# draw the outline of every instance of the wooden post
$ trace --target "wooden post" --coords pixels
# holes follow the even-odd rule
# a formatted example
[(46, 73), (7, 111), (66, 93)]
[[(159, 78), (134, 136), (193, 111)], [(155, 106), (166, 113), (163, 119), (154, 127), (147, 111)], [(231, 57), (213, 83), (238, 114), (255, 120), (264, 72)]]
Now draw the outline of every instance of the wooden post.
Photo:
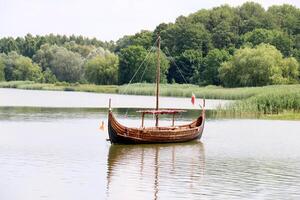
[(173, 113), (172, 124), (173, 127), (174, 125), (175, 117), (175, 113)]
[(111, 110), (111, 98), (109, 98), (109, 110)]
[[(159, 90), (160, 74), (160, 36), (158, 33), (157, 49), (157, 62), (156, 79), (156, 110), (160, 109), (159, 108)], [(155, 125), (157, 128), (158, 124), (158, 114), (156, 114), (156, 121)]]
[(143, 129), (144, 125), (144, 117), (145, 113), (142, 113), (142, 124), (141, 126)]

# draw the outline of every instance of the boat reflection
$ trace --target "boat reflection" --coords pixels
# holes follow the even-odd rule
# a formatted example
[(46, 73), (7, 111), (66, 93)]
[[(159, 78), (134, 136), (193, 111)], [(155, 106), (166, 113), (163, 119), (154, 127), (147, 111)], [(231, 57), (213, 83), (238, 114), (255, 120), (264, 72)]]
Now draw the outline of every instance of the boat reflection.
[(130, 199), (161, 199), (184, 196), (186, 197), (186, 193), (194, 191), (203, 179), (205, 166), (205, 152), (203, 143), (199, 141), (195, 141), (187, 143), (167, 144), (130, 145), (111, 145), (108, 153), (107, 186), (107, 199), (118, 199), (130, 196)]

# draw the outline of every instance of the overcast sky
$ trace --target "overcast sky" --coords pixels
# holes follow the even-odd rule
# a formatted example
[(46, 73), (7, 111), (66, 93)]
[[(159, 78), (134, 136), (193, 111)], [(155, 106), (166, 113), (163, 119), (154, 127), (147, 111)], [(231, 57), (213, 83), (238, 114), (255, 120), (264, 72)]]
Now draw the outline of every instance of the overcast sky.
[[(28, 33), (42, 35), (51, 33), (71, 35), (72, 34), (93, 37), (103, 40), (116, 40), (124, 35), (133, 34), (143, 29), (152, 30), (159, 24), (163, 22), (174, 22), (177, 17), (181, 15), (187, 15), (203, 8), (212, 8), (226, 3), (235, 6), (240, 5), (247, 0), (244, 0), (148, 0), (0, 0), (0, 37), (9, 36), (23, 36)], [(300, 0), (254, 0), (267, 9), (270, 5), (287, 3), (295, 6), (300, 7)]]

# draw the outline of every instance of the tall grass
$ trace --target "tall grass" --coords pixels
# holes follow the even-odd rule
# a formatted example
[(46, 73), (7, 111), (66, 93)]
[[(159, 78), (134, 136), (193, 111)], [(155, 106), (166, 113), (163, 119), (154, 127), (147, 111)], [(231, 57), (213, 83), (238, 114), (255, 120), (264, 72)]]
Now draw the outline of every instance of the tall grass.
[(300, 112), (300, 88), (292, 91), (287, 90), (267, 91), (264, 92), (244, 100), (237, 101), (233, 104), (228, 106), (226, 110), (236, 113), (249, 113), (272, 114), (277, 114), (282, 113), (288, 111), (297, 113)]
[[(217, 99), (238, 100), (245, 99), (261, 94), (268, 92), (279, 91), (294, 91), (296, 90), (300, 92), (300, 85), (276, 85), (260, 87), (255, 87), (233, 88), (225, 88), (218, 86), (212, 86), (200, 87), (196, 85), (184, 84), (160, 84), (160, 95), (163, 96), (186, 97), (191, 97), (192, 92), (197, 96), (195, 97), (210, 99)], [(134, 84), (119, 86), (119, 93), (123, 94), (146, 95), (155, 95), (155, 84), (139, 83)]]

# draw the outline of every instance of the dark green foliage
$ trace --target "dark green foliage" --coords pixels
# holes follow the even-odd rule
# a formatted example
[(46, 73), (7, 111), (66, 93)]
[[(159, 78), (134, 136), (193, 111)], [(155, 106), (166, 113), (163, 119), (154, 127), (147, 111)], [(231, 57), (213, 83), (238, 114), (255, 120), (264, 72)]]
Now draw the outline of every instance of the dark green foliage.
[(85, 76), (89, 82), (97, 84), (107, 85), (112, 84), (116, 84), (118, 83), (117, 78), (118, 80), (118, 66), (119, 62), (118, 58), (115, 54), (108, 52), (106, 53), (97, 55), (88, 60), (85, 64)]
[(228, 52), (224, 50), (214, 49), (213, 51), (212, 49), (204, 59), (203, 62), (204, 69), (203, 74), (203, 83), (201, 84), (208, 85), (220, 85), (219, 73), (218, 71), (222, 63), (228, 61), (230, 58), (230, 56)]
[(56, 77), (48, 67), (43, 73), (43, 82), (48, 83), (56, 83), (57, 81)]
[(27, 80), (40, 82), (43, 78), (42, 73), (40, 68), (37, 64), (33, 63), (31, 59), (20, 55), (15, 52), (11, 52), (7, 54), (9, 55), (3, 54), (0, 57), (0, 62), (2, 66), (3, 67), (4, 67), (5, 76), (5, 80), (7, 81), (20, 80)]
[(44, 71), (48, 68), (50, 69), (59, 81), (76, 82), (80, 81), (83, 77), (83, 60), (81, 56), (77, 53), (72, 53), (74, 52), (70, 51), (63, 47), (59, 47), (55, 45), (51, 46), (48, 45), (48, 44), (44, 44), (34, 57), (34, 61), (38, 63), (42, 68)]
[(192, 50), (186, 50), (179, 56), (175, 57), (175, 59), (171, 60), (171, 64), (169, 70), (168, 77), (168, 81), (172, 83), (173, 80), (178, 83), (198, 83), (201, 81), (201, 77), (197, 75), (200, 75), (202, 71), (201, 65), (202, 63), (202, 54), (200, 51)]
[(94, 38), (90, 39), (82, 36), (75, 36), (73, 35), (69, 36), (61, 35), (57, 35), (51, 34), (43, 36), (32, 36), (31, 34), (27, 34), (24, 38), (18, 37), (15, 39), (11, 37), (3, 38), (0, 39), (0, 53), (7, 53), (13, 51), (15, 51), (25, 56), (32, 58), (35, 53), (41, 48), (41, 46), (47, 43), (51, 45), (64, 46), (69, 47), (71, 42), (70, 50), (76, 49), (73, 51), (80, 53), (78, 48), (93, 48), (101, 47), (113, 50), (115, 49), (115, 45), (113, 41), (107, 42), (103, 42)]
[[(141, 46), (129, 46), (129, 47), (122, 49), (119, 55), (120, 60), (119, 69), (119, 83), (121, 84), (128, 83), (132, 78), (132, 83), (137, 82), (155, 82), (156, 72), (156, 68), (157, 58), (155, 53), (150, 53), (147, 57), (147, 51)], [(161, 81), (166, 83), (166, 73), (169, 67), (169, 63), (165, 55), (161, 52)], [(141, 67), (142, 62), (143, 66)]]
[(206, 55), (211, 48), (211, 37), (209, 33), (202, 24), (196, 24), (190, 23), (185, 17), (181, 17), (176, 20), (176, 23), (171, 25), (165, 30), (161, 32), (162, 42), (162, 48), (169, 56), (169, 54), (173, 56), (178, 56), (184, 52), (184, 51), (193, 49), (194, 50), (199, 51)]
[(5, 66), (5, 62), (1, 55), (0, 56), (0, 82), (3, 81), (5, 81), (5, 75), (4, 70)]
[(264, 9), (260, 4), (252, 2), (247, 2), (242, 5), (242, 6), (238, 8), (238, 12), (240, 17), (241, 22), (240, 23), (240, 33), (243, 34), (253, 30), (257, 28), (267, 28), (271, 26), (271, 21), (270, 23), (269, 18)]
[(279, 5), (281, 6), (276, 5), (269, 7), (268, 11), (266, 12), (270, 14), (270, 19), (272, 19), (277, 29), (280, 29), (290, 34), (291, 35), (295, 35), (300, 33), (300, 9), (293, 6), (291, 5), (285, 4), (283, 5)]
[(129, 47), (122, 49), (119, 55), (120, 62), (119, 67), (119, 84), (123, 84), (127, 83), (133, 78), (132, 82), (139, 82), (139, 78), (142, 74), (142, 70), (139, 71), (137, 75), (133, 77), (135, 73), (138, 69), (139, 67), (142, 63), (147, 54), (147, 51), (141, 46), (129, 46)]
[(224, 85), (229, 87), (246, 86), (260, 86), (274, 84), (282, 84), (295, 83), (300, 80), (298, 80), (299, 70), (299, 66), (297, 61), (293, 58), (288, 58), (284, 59), (281, 53), (275, 47), (271, 45), (262, 44), (252, 48), (247, 47), (242, 49), (237, 50), (232, 58), (228, 62), (224, 62), (219, 70), (221, 80)]
[(280, 31), (274, 30), (260, 29), (256, 29), (250, 32), (249, 32), (242, 36), (243, 39), (246, 44), (248, 42), (254, 44), (252, 45), (257, 45), (263, 43), (268, 43), (273, 45), (285, 55), (283, 56), (287, 56), (291, 55), (292, 51), (292, 47), (293, 43), (291, 38), (285, 33)]
[(116, 43), (116, 47), (115, 51), (118, 52), (122, 49), (132, 45), (135, 45), (145, 47), (143, 48), (148, 49), (152, 46), (153, 42), (152, 44), (153, 33), (149, 31), (143, 30), (141, 32), (134, 34), (136, 35), (131, 35), (129, 36), (127, 35), (119, 39)]

